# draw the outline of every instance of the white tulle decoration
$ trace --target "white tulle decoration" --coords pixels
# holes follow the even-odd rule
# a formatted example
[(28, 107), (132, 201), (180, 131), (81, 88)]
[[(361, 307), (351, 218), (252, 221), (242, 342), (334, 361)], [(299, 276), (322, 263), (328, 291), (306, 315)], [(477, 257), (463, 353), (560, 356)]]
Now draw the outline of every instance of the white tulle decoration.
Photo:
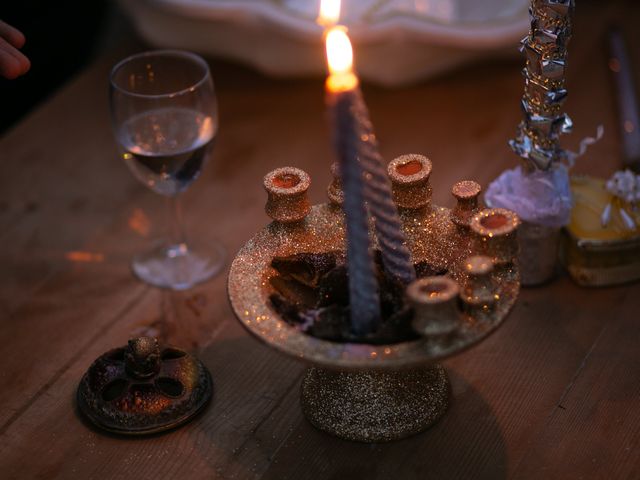
[(531, 173), (524, 173), (520, 167), (505, 171), (489, 185), (485, 195), (485, 201), (491, 208), (504, 208), (514, 211), (523, 221), (555, 228), (559, 228), (569, 223), (572, 205), (568, 171), (564, 165), (558, 165), (546, 171), (536, 170)]

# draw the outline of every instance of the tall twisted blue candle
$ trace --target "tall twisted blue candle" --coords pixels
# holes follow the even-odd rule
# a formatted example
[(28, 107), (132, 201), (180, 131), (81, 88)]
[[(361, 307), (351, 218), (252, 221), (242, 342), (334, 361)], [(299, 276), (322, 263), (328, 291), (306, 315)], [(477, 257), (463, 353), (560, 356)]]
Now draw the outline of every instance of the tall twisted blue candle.
[(406, 286), (417, 278), (411, 258), (411, 255), (406, 245), (406, 239), (398, 213), (397, 207), (393, 201), (391, 184), (385, 168), (383, 159), (379, 152), (377, 140), (375, 136), (366, 105), (358, 88), (354, 92), (355, 98), (355, 111), (360, 132), (361, 143), (359, 150), (360, 159), (363, 169), (367, 173), (365, 187), (365, 198), (369, 206), (369, 210), (374, 220), (375, 232), (379, 243), (385, 271), (394, 278)]
[(335, 146), (339, 161), (344, 194), (344, 206), (347, 240), (347, 260), (349, 280), (349, 290), (352, 330), (356, 335), (363, 335), (375, 330), (380, 320), (380, 310), (379, 295), (374, 263), (370, 249), (368, 219), (364, 195), (365, 188), (363, 170), (358, 158), (359, 142), (359, 130), (354, 113), (355, 101), (357, 94), (353, 89), (330, 93), (330, 107), (332, 108)]

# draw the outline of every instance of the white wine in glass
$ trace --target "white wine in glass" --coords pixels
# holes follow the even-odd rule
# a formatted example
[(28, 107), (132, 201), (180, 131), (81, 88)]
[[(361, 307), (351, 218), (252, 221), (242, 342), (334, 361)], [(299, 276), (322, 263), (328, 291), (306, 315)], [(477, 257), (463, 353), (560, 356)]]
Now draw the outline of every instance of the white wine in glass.
[(224, 263), (224, 251), (218, 243), (211, 241), (203, 248), (194, 243), (186, 241), (177, 196), (197, 178), (211, 154), (218, 128), (217, 103), (213, 83), (207, 63), (200, 57), (192, 53), (175, 50), (162, 50), (137, 54), (123, 60), (113, 68), (110, 78), (110, 101), (113, 130), (124, 160), (135, 176), (154, 191), (167, 197), (170, 205), (170, 233), (167, 239), (159, 242), (148, 251), (136, 256), (131, 265), (137, 277), (153, 285), (179, 290), (186, 289), (209, 278), (221, 270)]

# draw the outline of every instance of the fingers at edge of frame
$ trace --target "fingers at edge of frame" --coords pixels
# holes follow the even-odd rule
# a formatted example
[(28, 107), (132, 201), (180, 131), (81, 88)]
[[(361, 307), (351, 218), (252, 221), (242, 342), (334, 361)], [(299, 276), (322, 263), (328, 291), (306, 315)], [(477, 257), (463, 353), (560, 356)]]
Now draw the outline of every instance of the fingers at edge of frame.
[(4, 22), (0, 19), (0, 37), (4, 38), (9, 44), (16, 48), (22, 48), (24, 45), (26, 40), (24, 35), (19, 30)]
[(14, 79), (24, 74), (29, 70), (30, 66), (29, 60), (12, 46), (7, 43), (0, 42), (0, 76), (10, 79)]

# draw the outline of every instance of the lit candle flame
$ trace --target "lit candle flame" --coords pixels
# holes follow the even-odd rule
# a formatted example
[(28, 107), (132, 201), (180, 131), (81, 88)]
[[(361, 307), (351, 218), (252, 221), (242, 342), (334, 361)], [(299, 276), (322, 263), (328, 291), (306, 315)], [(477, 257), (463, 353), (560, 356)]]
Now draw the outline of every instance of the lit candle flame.
[(326, 26), (334, 25), (339, 22), (341, 7), (341, 0), (321, 0), (320, 5), (320, 11), (317, 19), (317, 23), (321, 25)]
[(334, 27), (327, 33), (326, 43), (326, 47), (329, 70), (331, 74), (343, 74), (351, 72), (353, 64), (353, 51), (351, 43), (344, 27)]
[(358, 84), (358, 80), (353, 71), (353, 49), (345, 27), (338, 26), (330, 29), (326, 36), (326, 46), (327, 58), (330, 75), (327, 81), (327, 87), (330, 91), (337, 92), (351, 90), (355, 88)]

